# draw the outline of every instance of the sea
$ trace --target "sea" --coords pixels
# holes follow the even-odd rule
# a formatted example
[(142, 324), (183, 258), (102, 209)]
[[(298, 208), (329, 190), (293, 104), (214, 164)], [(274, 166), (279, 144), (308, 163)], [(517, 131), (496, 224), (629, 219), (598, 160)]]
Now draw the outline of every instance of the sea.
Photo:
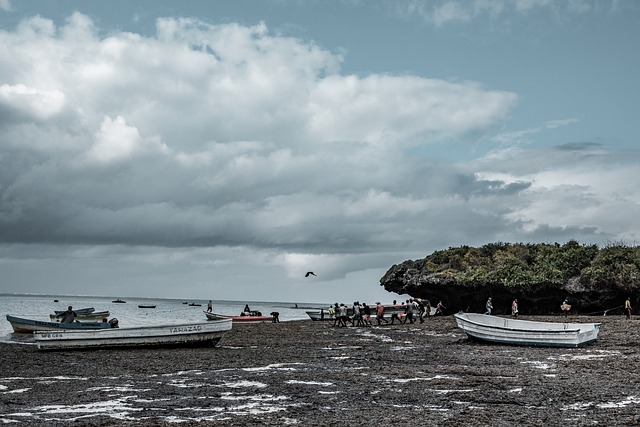
[[(26, 294), (0, 294), (0, 341), (7, 342), (24, 343), (32, 338), (24, 334), (14, 334), (11, 325), (6, 319), (6, 314), (34, 320), (51, 321), (50, 316), (55, 311), (66, 310), (70, 304), (74, 310), (93, 307), (96, 312), (106, 311), (110, 313), (108, 319), (117, 318), (120, 327), (131, 327), (181, 323), (193, 323), (207, 321), (203, 311), (207, 310), (208, 300), (193, 300), (129, 297), (40, 295)], [(309, 318), (305, 311), (328, 307), (329, 303), (305, 303), (250, 301), (212, 300), (214, 314), (239, 315), (247, 304), (251, 310), (260, 311), (264, 316), (275, 311), (279, 313), (279, 321), (305, 320)], [(155, 305), (155, 308), (140, 308), (139, 305)], [(124, 300), (126, 303), (113, 303), (118, 299)]]

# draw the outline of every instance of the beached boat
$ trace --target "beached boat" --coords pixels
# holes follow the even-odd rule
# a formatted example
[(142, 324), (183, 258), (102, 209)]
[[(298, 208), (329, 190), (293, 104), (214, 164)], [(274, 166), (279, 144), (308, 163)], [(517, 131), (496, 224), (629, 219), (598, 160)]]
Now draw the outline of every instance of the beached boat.
[(51, 322), (36, 320), (21, 318), (7, 314), (6, 317), (12, 326), (15, 333), (31, 333), (35, 331), (46, 331), (69, 330), (82, 330), (105, 329), (110, 329), (113, 325), (108, 322), (75, 322), (69, 323)]
[(208, 320), (212, 320), (231, 319), (235, 323), (252, 323), (269, 322), (273, 322), (274, 318), (273, 316), (264, 316), (258, 311), (253, 311), (248, 313), (237, 316), (224, 315), (204, 311), (205, 314)]
[[(92, 306), (88, 308), (83, 308), (72, 311), (75, 311), (77, 315), (85, 315), (90, 314), (95, 312), (95, 310)], [(56, 310), (53, 312), (57, 315), (65, 314), (66, 310), (65, 310)]]
[(227, 331), (231, 330), (233, 322), (229, 319), (212, 322), (167, 325), (124, 328), (95, 331), (74, 331), (64, 330), (52, 332), (39, 332), (33, 334), (39, 350), (70, 350), (120, 348), (190, 347), (196, 347), (215, 346)]
[[(86, 314), (79, 314), (76, 312), (77, 316), (76, 317), (77, 320), (101, 320), (110, 316), (110, 311), (102, 311), (98, 312), (94, 311), (94, 312)], [(56, 314), (50, 314), (49, 318), (55, 321), (59, 321), (62, 315)], [(65, 312), (60, 312), (63, 313)]]
[(567, 347), (578, 347), (596, 341), (599, 330), (600, 323), (564, 323), (531, 321), (473, 313), (461, 313), (454, 315), (459, 328), (463, 330), (471, 339), (493, 343), (502, 344), (530, 346)]

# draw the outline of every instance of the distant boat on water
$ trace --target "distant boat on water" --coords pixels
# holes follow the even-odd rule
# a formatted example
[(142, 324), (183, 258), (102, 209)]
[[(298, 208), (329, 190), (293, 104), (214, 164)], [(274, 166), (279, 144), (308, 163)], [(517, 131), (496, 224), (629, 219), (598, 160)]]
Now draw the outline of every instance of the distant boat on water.
[(152, 309), (156, 308), (156, 305), (138, 305), (138, 308), (143, 308)]
[(125, 303), (127, 302), (121, 299), (116, 299), (118, 300), (113, 300), (112, 303)]
[(202, 304), (196, 303), (190, 303), (189, 306), (192, 306), (197, 307), (202, 306)]

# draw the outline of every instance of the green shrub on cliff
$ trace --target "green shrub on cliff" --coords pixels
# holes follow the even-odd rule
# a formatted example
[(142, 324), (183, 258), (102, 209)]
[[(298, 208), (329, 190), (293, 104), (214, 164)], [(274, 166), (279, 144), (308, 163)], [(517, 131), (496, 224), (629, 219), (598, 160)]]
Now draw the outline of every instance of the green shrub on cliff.
[(563, 244), (512, 244), (499, 242), (485, 245), (479, 248), (464, 246), (434, 252), (423, 260), (423, 273), (439, 277), (448, 277), (463, 286), (490, 285), (502, 286), (516, 289), (533, 288), (544, 285), (558, 286), (577, 276), (582, 283), (596, 284), (600, 283), (613, 284), (624, 290), (636, 289), (640, 287), (640, 248), (617, 244), (600, 249), (595, 245), (581, 245), (575, 239)]

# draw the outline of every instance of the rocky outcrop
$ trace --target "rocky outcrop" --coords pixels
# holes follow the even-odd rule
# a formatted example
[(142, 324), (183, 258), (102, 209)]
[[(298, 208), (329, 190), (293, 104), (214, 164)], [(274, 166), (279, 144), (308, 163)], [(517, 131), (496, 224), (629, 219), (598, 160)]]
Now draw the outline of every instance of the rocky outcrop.
[[(572, 304), (572, 313), (591, 314), (621, 314), (625, 300), (630, 294), (613, 283), (586, 284), (577, 276), (571, 277), (561, 285), (543, 284), (537, 285), (533, 288), (514, 287), (485, 283), (461, 283), (453, 275), (429, 269), (427, 259), (405, 261), (400, 264), (392, 266), (380, 280), (380, 284), (388, 291), (400, 294), (407, 294), (415, 298), (428, 299), (434, 307), (440, 300), (447, 309), (445, 314), (451, 314), (461, 310), (469, 312), (484, 312), (487, 298), (492, 297), (494, 314), (510, 314), (512, 299), (518, 299), (520, 314), (561, 314), (560, 306), (566, 298)], [(632, 295), (633, 307), (638, 307), (638, 295)]]

